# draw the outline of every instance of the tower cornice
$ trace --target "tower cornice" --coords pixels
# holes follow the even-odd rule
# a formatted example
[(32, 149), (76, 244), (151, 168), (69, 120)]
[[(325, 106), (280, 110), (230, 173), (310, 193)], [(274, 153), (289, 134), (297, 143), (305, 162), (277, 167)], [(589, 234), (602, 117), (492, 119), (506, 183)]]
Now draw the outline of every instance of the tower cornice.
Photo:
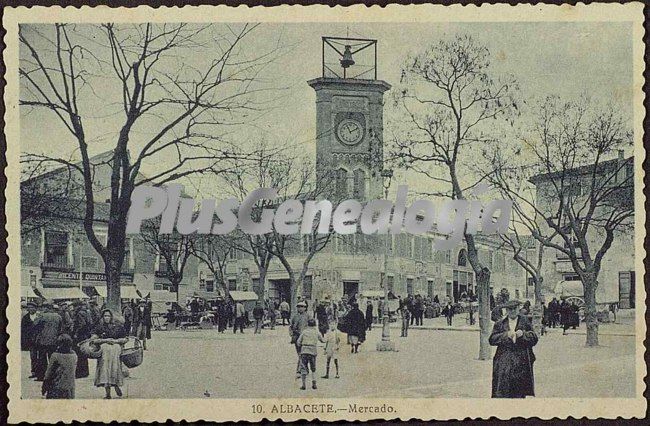
[(324, 77), (320, 77), (308, 81), (307, 83), (315, 90), (326, 89), (339, 89), (350, 90), (371, 91), (383, 93), (392, 87), (390, 84), (382, 80), (372, 80), (350, 79)]

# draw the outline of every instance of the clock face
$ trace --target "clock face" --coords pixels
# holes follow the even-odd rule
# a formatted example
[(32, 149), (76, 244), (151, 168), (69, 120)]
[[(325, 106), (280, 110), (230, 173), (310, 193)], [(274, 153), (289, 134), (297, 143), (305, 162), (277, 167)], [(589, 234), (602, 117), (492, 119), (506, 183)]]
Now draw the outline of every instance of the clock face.
[(337, 128), (337, 135), (340, 141), (345, 144), (350, 145), (354, 145), (360, 142), (364, 135), (364, 130), (362, 126), (358, 121), (351, 119), (343, 119), (339, 124)]

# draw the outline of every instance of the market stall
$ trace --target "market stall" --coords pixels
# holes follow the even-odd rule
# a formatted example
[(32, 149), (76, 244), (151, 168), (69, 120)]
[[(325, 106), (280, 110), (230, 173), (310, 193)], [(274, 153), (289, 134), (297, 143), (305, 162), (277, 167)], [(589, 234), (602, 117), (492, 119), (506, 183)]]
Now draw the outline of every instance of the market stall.
[(45, 299), (53, 301), (67, 300), (90, 299), (80, 288), (76, 287), (62, 287), (58, 288), (42, 288), (37, 290), (43, 297)]

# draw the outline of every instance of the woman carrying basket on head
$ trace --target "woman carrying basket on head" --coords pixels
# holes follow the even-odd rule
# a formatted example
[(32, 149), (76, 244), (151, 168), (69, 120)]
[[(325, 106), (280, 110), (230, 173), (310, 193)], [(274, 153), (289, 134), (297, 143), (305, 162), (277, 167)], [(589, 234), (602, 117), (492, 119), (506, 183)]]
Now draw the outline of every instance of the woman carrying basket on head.
[(97, 362), (96, 373), (94, 383), (96, 387), (104, 387), (106, 394), (105, 399), (111, 399), (111, 387), (114, 387), (117, 396), (123, 396), (120, 387), (123, 383), (123, 376), (120, 357), (122, 352), (122, 345), (128, 341), (126, 332), (122, 326), (114, 322), (112, 313), (108, 308), (102, 311), (100, 322), (94, 330), (92, 335), (93, 343), (101, 346), (102, 353)]

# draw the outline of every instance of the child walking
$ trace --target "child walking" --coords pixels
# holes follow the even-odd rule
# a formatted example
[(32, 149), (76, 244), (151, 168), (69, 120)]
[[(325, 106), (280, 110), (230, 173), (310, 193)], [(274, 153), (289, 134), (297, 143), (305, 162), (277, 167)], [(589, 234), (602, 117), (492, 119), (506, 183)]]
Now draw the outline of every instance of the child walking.
[(324, 340), (316, 328), (316, 321), (312, 318), (308, 320), (307, 325), (298, 338), (296, 343), (300, 349), (300, 370), (302, 382), (301, 390), (306, 390), (306, 378), (308, 373), (311, 373), (312, 383), (312, 389), (317, 389), (316, 378), (315, 374), (316, 366), (317, 346), (319, 341), (324, 342)]
[(42, 386), (42, 394), (48, 399), (74, 399), (75, 395), (75, 375), (77, 364), (77, 355), (72, 349), (73, 342), (71, 337), (65, 333), (57, 337), (57, 348), (50, 358), (47, 368)]
[(330, 364), (333, 359), (336, 370), (336, 378), (339, 378), (339, 371), (338, 354), (341, 340), (337, 330), (335, 322), (330, 322), (330, 327), (324, 338), (325, 342), (326, 366), (326, 374), (321, 378), (327, 379), (329, 378)]

